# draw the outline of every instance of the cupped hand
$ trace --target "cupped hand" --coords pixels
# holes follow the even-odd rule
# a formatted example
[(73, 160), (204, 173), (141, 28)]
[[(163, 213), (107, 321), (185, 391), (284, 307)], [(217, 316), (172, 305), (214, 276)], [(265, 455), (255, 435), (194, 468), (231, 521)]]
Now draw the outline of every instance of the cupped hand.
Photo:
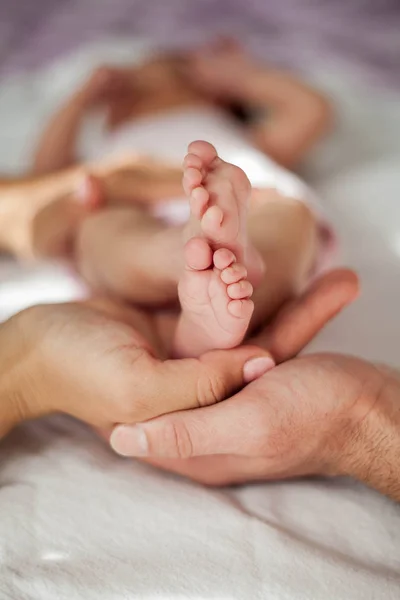
[(361, 425), (370, 412), (384, 384), (382, 373), (366, 362), (349, 357), (330, 354), (320, 354), (293, 359), (276, 367), (227, 401), (204, 409), (178, 413), (136, 426), (136, 440), (126, 441), (129, 454), (150, 458), (153, 463), (208, 484), (221, 485), (256, 480), (276, 479), (309, 475), (350, 475), (352, 462), (361, 459), (358, 435)]
[[(117, 426), (111, 437), (111, 444), (120, 454), (143, 457), (154, 464), (209, 484), (226, 484), (251, 480), (277, 478), (317, 473), (330, 473), (340, 469), (340, 459), (356, 450), (350, 444), (351, 435), (368, 413), (382, 384), (382, 375), (378, 370), (357, 359), (335, 355), (323, 354), (292, 359), (271, 370), (227, 400), (214, 406), (167, 415), (136, 426)], [(278, 362), (292, 358), (321, 329), (326, 322), (357, 296), (357, 280), (350, 271), (336, 271), (322, 278), (300, 299), (285, 308), (270, 327), (254, 340), (270, 351)]]
[(49, 195), (47, 189), (43, 193), (44, 199), (35, 207), (28, 189), (26, 193), (26, 201), (15, 207), (16, 217), (14, 222), (18, 224), (18, 248), (15, 252), (19, 258), (69, 258), (75, 237), (82, 222), (102, 208), (117, 206), (128, 206), (153, 203), (160, 198), (177, 197), (181, 192), (182, 173), (180, 168), (175, 168), (168, 164), (137, 155), (127, 155), (100, 161), (80, 167), (69, 177), (60, 176), (60, 180), (55, 182), (53, 194)]
[(268, 366), (268, 354), (256, 347), (243, 347), (231, 352), (216, 351), (205, 354), (198, 359), (166, 360), (162, 342), (151, 317), (147, 314), (107, 300), (95, 300), (80, 304), (46, 305), (30, 308), (16, 316), (1, 330), (3, 347), (7, 347), (9, 371), (14, 376), (9, 378), (10, 395), (20, 399), (21, 419), (35, 417), (54, 412), (66, 413), (101, 429), (109, 429), (117, 423), (139, 422), (171, 411), (208, 405), (219, 401), (243, 386), (245, 380), (251, 379), (252, 358), (266, 357)]

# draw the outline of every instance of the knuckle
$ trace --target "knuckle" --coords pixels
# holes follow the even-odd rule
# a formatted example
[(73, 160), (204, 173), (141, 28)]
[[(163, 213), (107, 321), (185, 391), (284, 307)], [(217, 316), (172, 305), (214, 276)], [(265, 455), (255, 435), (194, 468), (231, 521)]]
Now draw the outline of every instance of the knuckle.
[(215, 373), (206, 373), (199, 378), (197, 388), (197, 400), (200, 407), (208, 406), (217, 403), (225, 398), (227, 392), (225, 384), (222, 378)]
[(192, 457), (194, 455), (192, 442), (190, 434), (185, 424), (181, 421), (170, 421), (165, 425), (164, 434), (166, 447), (169, 449), (171, 454), (176, 458), (185, 459)]

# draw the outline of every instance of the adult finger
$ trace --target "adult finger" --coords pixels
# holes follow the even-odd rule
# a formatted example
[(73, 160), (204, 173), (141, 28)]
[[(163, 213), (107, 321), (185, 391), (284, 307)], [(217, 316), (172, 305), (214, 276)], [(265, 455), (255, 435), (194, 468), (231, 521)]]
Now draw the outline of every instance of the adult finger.
[[(175, 473), (206, 485), (219, 486), (224, 486), (235, 483), (239, 483), (260, 478), (264, 480), (265, 476), (264, 461), (261, 459), (244, 457), (237, 455), (220, 455), (195, 456), (188, 458), (141, 457), (142, 461), (153, 466), (163, 470)], [(120, 439), (116, 439), (122, 434), (124, 437), (124, 428), (126, 435), (126, 430), (124, 426), (118, 426), (119, 432), (113, 435), (113, 443), (123, 451), (120, 454), (124, 455), (124, 449), (129, 453), (129, 448), (121, 446), (124, 442)], [(108, 443), (113, 432), (111, 429), (105, 429), (95, 428), (96, 432)]]
[(133, 358), (129, 374), (125, 381), (124, 408), (122, 423), (134, 423), (144, 421), (170, 412), (210, 406), (230, 396), (248, 381), (258, 377), (274, 366), (274, 362), (266, 352), (256, 347), (244, 346), (233, 350), (208, 352), (198, 359), (185, 359), (161, 361), (155, 358), (148, 352), (140, 352)]
[(347, 306), (356, 299), (359, 293), (359, 282), (356, 274), (348, 269), (336, 269), (321, 277), (299, 298), (284, 306), (272, 323), (259, 335), (251, 340), (252, 344), (258, 345), (269, 350), (278, 364), (297, 355), (316, 335), (324, 326)]
[(263, 443), (267, 428), (265, 417), (266, 397), (261, 403), (259, 389), (254, 383), (225, 402), (206, 407), (201, 410), (188, 410), (172, 413), (137, 425), (120, 425), (114, 428), (110, 438), (110, 444), (117, 453), (127, 456), (174, 458), (185, 459), (197, 456), (204, 456), (216, 454), (231, 454), (250, 456), (258, 450)]

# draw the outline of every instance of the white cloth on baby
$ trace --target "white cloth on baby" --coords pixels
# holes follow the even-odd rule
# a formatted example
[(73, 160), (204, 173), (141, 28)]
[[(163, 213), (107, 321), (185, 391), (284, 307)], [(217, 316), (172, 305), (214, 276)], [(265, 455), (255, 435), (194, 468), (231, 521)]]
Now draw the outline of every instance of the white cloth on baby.
[[(132, 120), (110, 133), (105, 134), (97, 122), (89, 122), (85, 129), (81, 144), (81, 152), (84, 158), (92, 160), (106, 156), (116, 156), (134, 152), (176, 165), (181, 164), (191, 141), (198, 139), (209, 141), (215, 146), (221, 158), (242, 168), (254, 187), (275, 188), (286, 196), (310, 201), (313, 195), (307, 186), (297, 176), (280, 166), (254, 147), (246, 137), (244, 130), (222, 111), (212, 106), (197, 106), (188, 108), (183, 107)], [(175, 201), (163, 202), (158, 205), (156, 214), (174, 223), (185, 222), (189, 215), (189, 206), (187, 202), (183, 202), (184, 198), (180, 198)]]

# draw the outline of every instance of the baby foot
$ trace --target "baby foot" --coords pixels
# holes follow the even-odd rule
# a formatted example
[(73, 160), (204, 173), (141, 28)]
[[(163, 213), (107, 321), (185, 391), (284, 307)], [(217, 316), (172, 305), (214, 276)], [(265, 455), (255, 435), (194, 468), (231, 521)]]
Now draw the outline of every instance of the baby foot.
[(254, 247), (248, 243), (247, 234), (247, 215), (251, 191), (251, 185), (245, 173), (238, 167), (224, 161), (218, 157), (216, 150), (212, 145), (204, 141), (197, 141), (190, 144), (184, 162), (183, 187), (190, 200), (191, 210), (191, 217), (185, 232), (186, 241), (195, 235), (207, 238), (213, 249), (226, 248), (232, 251), (235, 255), (237, 260), (247, 268), (249, 280), (256, 287), (261, 280), (264, 272), (264, 264), (260, 256)]
[(210, 144), (200, 141), (191, 144), (184, 163), (184, 188), (190, 199), (191, 209), (191, 218), (186, 231), (186, 237), (190, 239), (185, 248), (185, 273), (179, 283), (178, 290), (182, 311), (177, 330), (175, 350), (181, 356), (196, 356), (207, 350), (233, 347), (241, 343), (246, 333), (254, 306), (250, 299), (253, 289), (247, 278), (247, 269), (245, 265), (245, 255), (248, 248), (247, 237), (247, 210), (251, 188), (248, 179), (241, 169), (223, 161), (218, 157), (215, 148)]
[(247, 213), (251, 188), (250, 183), (244, 172), (240, 168), (225, 162), (219, 158), (215, 149), (211, 144), (203, 141), (197, 141), (190, 144), (184, 162), (184, 172), (183, 183), (184, 189), (190, 200), (192, 218), (189, 227), (189, 231), (201, 232), (212, 244), (215, 249), (222, 247), (228, 248), (234, 252), (238, 260), (243, 262), (246, 247)]
[(246, 279), (247, 271), (243, 264), (237, 262), (234, 253), (226, 248), (221, 248), (213, 252), (208, 242), (203, 238), (192, 238), (186, 245), (184, 250), (185, 264), (185, 272), (178, 285), (178, 290), (182, 311), (175, 335), (174, 350), (175, 355), (181, 357), (194, 357), (212, 349), (232, 348), (240, 344), (245, 336), (254, 307), (251, 297), (253, 290), (251, 283)]

